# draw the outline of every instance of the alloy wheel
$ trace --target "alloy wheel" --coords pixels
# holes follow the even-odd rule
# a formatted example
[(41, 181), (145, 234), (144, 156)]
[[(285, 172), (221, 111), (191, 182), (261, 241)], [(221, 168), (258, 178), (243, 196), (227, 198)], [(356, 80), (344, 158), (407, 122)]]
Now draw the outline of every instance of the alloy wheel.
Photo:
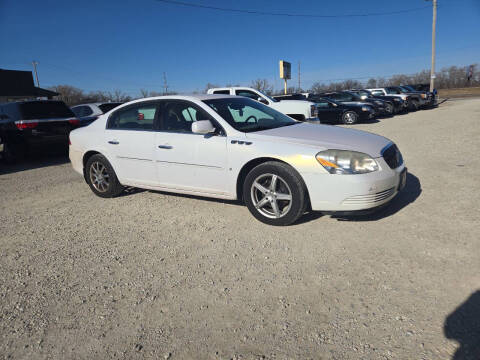
[(292, 192), (286, 181), (276, 174), (263, 174), (256, 178), (251, 187), (251, 197), (253, 204), (259, 213), (266, 217), (276, 219), (283, 217), (288, 213), (292, 205)]
[(105, 166), (100, 162), (96, 161), (91, 164), (89, 172), (90, 180), (95, 189), (100, 192), (105, 192), (108, 190), (110, 182), (109, 179), (109, 175)]

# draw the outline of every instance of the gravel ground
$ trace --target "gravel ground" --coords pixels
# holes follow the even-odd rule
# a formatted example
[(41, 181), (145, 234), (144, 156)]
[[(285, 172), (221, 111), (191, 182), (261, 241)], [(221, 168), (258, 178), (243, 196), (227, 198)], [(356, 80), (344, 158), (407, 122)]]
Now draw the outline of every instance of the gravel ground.
[(480, 359), (480, 223), (479, 219), (480, 151), (480, 99), (446, 102), (438, 108), (380, 120), (375, 123), (355, 125), (356, 128), (379, 133), (398, 143), (410, 172), (407, 187), (385, 210), (373, 216), (343, 219), (311, 213), (299, 224), (282, 228), (267, 226), (255, 220), (244, 207), (236, 203), (147, 191), (134, 191), (115, 199), (97, 198), (63, 156), (37, 158), (13, 167), (0, 166), (0, 358), (71, 359), (146, 359), (452, 359)]

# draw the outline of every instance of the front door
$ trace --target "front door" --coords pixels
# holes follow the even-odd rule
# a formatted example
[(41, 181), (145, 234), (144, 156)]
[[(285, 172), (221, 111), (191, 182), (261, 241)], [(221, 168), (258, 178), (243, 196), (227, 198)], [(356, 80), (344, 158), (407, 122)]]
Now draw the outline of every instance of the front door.
[(155, 138), (155, 157), (158, 182), (160, 186), (179, 190), (196, 191), (202, 193), (225, 194), (227, 190), (227, 156), (226, 137), (220, 134), (211, 134), (205, 135), (192, 133), (191, 126), (194, 121), (203, 120), (215, 121), (205, 111), (192, 102), (181, 100), (164, 100), (161, 107), (161, 118), (159, 122), (159, 128)]

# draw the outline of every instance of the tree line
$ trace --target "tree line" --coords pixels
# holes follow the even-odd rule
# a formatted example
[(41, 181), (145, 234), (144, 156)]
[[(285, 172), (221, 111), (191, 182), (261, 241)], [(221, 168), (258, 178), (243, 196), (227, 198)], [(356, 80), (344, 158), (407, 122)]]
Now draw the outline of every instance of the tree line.
[[(315, 81), (309, 89), (300, 89), (297, 87), (288, 87), (287, 93), (306, 92), (318, 93), (332, 91), (338, 91), (356, 88), (370, 88), (401, 85), (406, 84), (428, 84), (430, 81), (430, 70), (424, 70), (414, 74), (398, 74), (388, 78), (381, 77), (375, 78), (371, 78), (364, 82), (353, 79), (349, 79), (337, 82), (324, 83)], [(86, 92), (81, 89), (68, 85), (60, 85), (49, 88), (59, 94), (58, 99), (63, 101), (70, 106), (76, 105), (81, 103), (100, 102), (124, 102), (129, 101), (135, 98), (142, 98), (154, 96), (177, 94), (174, 92), (165, 93), (140, 89), (138, 96), (134, 97), (128, 95), (120, 90), (116, 90), (112, 92), (104, 91), (100, 91)], [(452, 66), (443, 68), (436, 73), (435, 85), (436, 89), (457, 88), (480, 86), (480, 72), (478, 68), (478, 64), (460, 67)], [(259, 78), (251, 82), (250, 87), (257, 89), (270, 95), (282, 94), (283, 90), (275, 89), (272, 83), (267, 79), (263, 79)], [(209, 88), (220, 87), (218, 84), (207, 83), (205, 89), (205, 93)], [(227, 84), (226, 87), (235, 86), (240, 86), (238, 85)]]

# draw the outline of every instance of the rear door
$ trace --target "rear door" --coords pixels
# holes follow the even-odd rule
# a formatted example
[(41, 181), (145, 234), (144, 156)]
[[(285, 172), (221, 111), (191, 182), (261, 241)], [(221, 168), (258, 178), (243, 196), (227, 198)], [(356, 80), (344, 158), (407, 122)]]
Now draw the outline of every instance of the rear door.
[(192, 133), (191, 128), (192, 123), (199, 120), (211, 120), (215, 125), (215, 120), (202, 109), (192, 102), (183, 100), (163, 100), (161, 107), (161, 118), (155, 140), (155, 156), (158, 182), (161, 186), (175, 189), (217, 194), (224, 194), (227, 190), (227, 160), (226, 137), (220, 133), (204, 135)]
[(108, 157), (120, 181), (126, 182), (130, 184), (138, 184), (153, 185), (157, 184), (156, 170), (155, 166), (154, 151), (155, 132), (154, 125), (158, 112), (158, 102), (152, 101), (147, 102), (135, 103), (130, 106), (119, 109), (111, 114), (108, 120), (104, 140), (106, 144)]

